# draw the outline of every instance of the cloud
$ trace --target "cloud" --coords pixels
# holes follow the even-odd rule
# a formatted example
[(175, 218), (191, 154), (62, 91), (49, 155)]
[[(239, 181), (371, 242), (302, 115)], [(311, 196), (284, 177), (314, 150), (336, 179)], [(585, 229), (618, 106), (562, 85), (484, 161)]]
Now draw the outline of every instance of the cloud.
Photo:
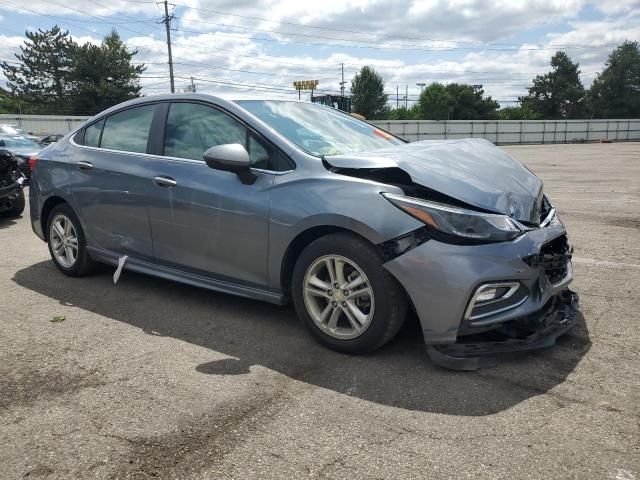
[[(438, 81), (483, 84), (486, 92), (499, 100), (514, 100), (525, 93), (535, 75), (549, 71), (549, 59), (556, 49), (565, 49), (572, 58), (581, 64), (583, 82), (588, 86), (615, 45), (626, 39), (640, 39), (640, 12), (635, 2), (623, 0), (599, 4), (578, 0), (517, 1), (513, 0), (430, 0), (408, 1), (356, 0), (326, 0), (322, 2), (303, 2), (288, 0), (176, 0), (176, 4), (196, 7), (200, 10), (175, 7), (177, 31), (172, 33), (177, 88), (186, 87), (192, 75), (199, 90), (204, 92), (249, 90), (253, 84), (266, 93), (297, 95), (291, 84), (294, 80), (319, 79), (321, 91), (339, 91), (340, 64), (344, 63), (347, 84), (362, 65), (372, 65), (383, 77), (391, 94), (408, 84), (410, 97), (417, 96), (420, 90), (416, 83)], [(99, 0), (90, 3), (70, 0), (64, 4), (100, 17), (83, 17), (104, 22), (113, 21), (130, 48), (139, 50), (134, 61), (146, 63), (147, 69), (141, 80), (145, 94), (168, 92), (168, 70), (164, 27), (153, 22), (162, 14), (154, 4)], [(4, 37), (14, 39), (3, 43), (0, 52), (5, 57), (18, 49), (19, 37)], [(580, 16), (586, 5), (606, 10), (607, 3), (612, 7), (595, 20), (593, 14)], [(354, 43), (388, 49), (339, 48), (326, 45)], [(52, 6), (49, 2), (34, 0), (28, 7), (42, 11)], [(69, 15), (76, 23), (82, 16), (57, 7), (55, 15)], [(100, 34), (73, 37), (79, 41), (99, 42)], [(116, 25), (127, 18), (147, 23)], [(260, 18), (267, 18), (289, 23), (273, 23)], [(302, 27), (298, 24), (318, 26), (326, 29)], [(405, 49), (389, 50), (403, 44)], [(236, 14), (232, 16), (214, 12), (226, 12)], [(530, 40), (522, 45), (522, 38)]]

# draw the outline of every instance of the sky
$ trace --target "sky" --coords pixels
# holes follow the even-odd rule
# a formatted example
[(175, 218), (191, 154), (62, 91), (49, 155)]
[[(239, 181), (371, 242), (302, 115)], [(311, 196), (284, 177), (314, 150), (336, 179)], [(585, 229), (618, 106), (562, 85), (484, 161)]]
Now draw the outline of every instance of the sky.
[[(513, 105), (519, 96), (525, 95), (533, 77), (548, 72), (550, 57), (558, 50), (565, 50), (573, 60), (580, 63), (582, 84), (589, 86), (615, 46), (625, 40), (640, 41), (640, 0), (548, 0), (544, 1), (490, 0), (322, 0), (318, 1), (278, 0), (174, 0), (169, 6), (177, 91), (183, 91), (193, 79), (198, 92), (255, 92), (284, 97), (297, 96), (292, 84), (296, 80), (319, 80), (319, 93), (339, 93), (343, 65), (347, 92), (354, 74), (364, 65), (371, 65), (381, 74), (393, 106), (399, 90), (400, 102), (408, 89), (409, 105), (416, 100), (421, 88), (417, 83), (454, 82), (484, 85), (484, 91), (505, 106)], [(148, 66), (141, 79), (142, 94), (150, 95), (170, 92), (165, 27), (161, 22), (164, 12), (163, 3), (149, 0), (0, 0), (0, 60), (13, 60), (24, 40), (24, 31), (51, 28), (55, 23), (68, 30), (75, 41), (97, 43), (114, 28), (130, 48), (138, 51), (133, 60)]]

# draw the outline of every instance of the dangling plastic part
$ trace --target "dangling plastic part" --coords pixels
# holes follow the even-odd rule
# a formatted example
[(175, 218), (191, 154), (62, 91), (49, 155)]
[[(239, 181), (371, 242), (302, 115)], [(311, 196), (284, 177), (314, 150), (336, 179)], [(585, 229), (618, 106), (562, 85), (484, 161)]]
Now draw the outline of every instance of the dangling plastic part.
[(129, 256), (125, 255), (120, 257), (118, 261), (118, 265), (116, 271), (114, 272), (113, 279), (114, 284), (116, 284), (120, 276), (123, 269), (125, 263), (128, 257)]

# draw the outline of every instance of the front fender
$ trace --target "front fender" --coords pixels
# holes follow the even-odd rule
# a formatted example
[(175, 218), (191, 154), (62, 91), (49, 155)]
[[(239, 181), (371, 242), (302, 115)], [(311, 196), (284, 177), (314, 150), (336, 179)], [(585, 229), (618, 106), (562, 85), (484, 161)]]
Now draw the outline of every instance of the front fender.
[(289, 247), (296, 237), (307, 230), (318, 227), (336, 227), (353, 232), (365, 238), (375, 245), (420, 228), (423, 224), (396, 208), (381, 195), (382, 192), (402, 193), (399, 188), (361, 179), (339, 175), (329, 172), (318, 177), (308, 178), (293, 172), (291, 174), (280, 176), (275, 180), (272, 191), (269, 230), (269, 286), (276, 291), (280, 289), (281, 283), (282, 262)]

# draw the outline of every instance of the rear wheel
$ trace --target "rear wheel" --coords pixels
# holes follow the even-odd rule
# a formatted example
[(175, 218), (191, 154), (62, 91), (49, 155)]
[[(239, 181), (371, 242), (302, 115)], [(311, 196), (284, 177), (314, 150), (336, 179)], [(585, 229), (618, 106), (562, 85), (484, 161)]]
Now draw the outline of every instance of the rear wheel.
[(332, 349), (348, 353), (362, 353), (375, 350), (393, 338), (402, 325), (406, 316), (407, 304), (405, 295), (397, 281), (382, 267), (383, 259), (375, 247), (365, 240), (352, 234), (338, 233), (318, 239), (305, 248), (295, 265), (292, 280), (292, 293), (298, 316), (320, 342)]
[(90, 257), (87, 250), (85, 238), (79, 221), (69, 204), (64, 203), (58, 205), (51, 210), (47, 224), (48, 245), (52, 260), (60, 271), (69, 276), (82, 276), (90, 272), (96, 264)]
[(12, 203), (12, 207), (4, 212), (4, 216), (12, 218), (12, 217), (16, 217), (20, 216), (23, 212), (25, 208), (25, 198), (24, 193), (21, 189), (18, 193), (17, 197)]

